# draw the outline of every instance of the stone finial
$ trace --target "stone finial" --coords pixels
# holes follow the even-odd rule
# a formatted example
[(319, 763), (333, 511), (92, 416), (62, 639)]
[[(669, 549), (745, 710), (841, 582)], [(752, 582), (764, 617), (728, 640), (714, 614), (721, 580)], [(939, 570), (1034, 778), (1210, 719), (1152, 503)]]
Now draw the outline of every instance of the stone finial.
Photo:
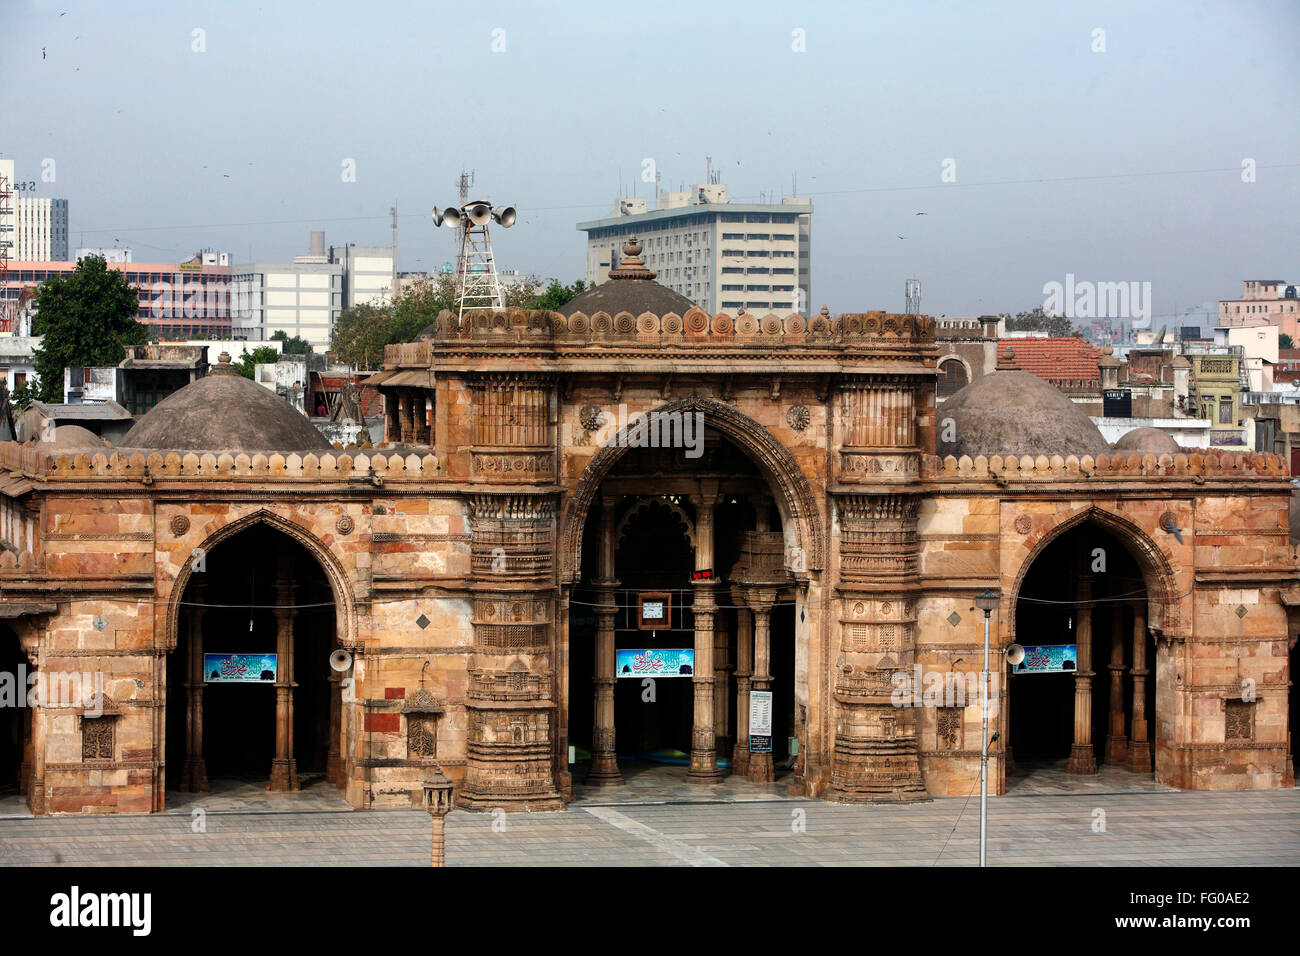
[(999, 353), (997, 364), (997, 370), (1016, 370), (1014, 350), (1009, 344)]
[(233, 376), (242, 374), (233, 366), (231, 356), (228, 352), (224, 351), (218, 356), (218, 364), (210, 368), (209, 375), (228, 375)]
[(640, 255), (643, 247), (634, 234), (624, 243), (623, 248), (624, 257), (615, 268), (610, 270), (609, 276), (610, 280), (626, 280), (630, 279), (647, 280), (652, 280), (656, 277), (657, 273), (646, 266)]

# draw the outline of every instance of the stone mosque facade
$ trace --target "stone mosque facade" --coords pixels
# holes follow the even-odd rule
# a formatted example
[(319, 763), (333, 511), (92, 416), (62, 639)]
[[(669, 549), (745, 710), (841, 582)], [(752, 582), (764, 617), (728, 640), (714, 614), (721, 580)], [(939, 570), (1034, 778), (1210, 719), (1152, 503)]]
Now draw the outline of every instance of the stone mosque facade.
[[(264, 780), (273, 791), (336, 785), (354, 808), (419, 806), (423, 781), (439, 769), (454, 781), (456, 806), (469, 810), (559, 810), (582, 787), (619, 786), (629, 760), (676, 752), (689, 782), (710, 787), (735, 774), (841, 803), (967, 795), (978, 782), (982, 734), (978, 685), (985, 619), (974, 597), (994, 591), (991, 791), (1044, 760), (1084, 776), (1109, 766), (1184, 790), (1294, 787), (1291, 684), (1300, 602), (1287, 466), (1274, 455), (1185, 453), (1154, 435), (1116, 451), (1064, 395), (1027, 373), (998, 371), (972, 382), (936, 410), (934, 320), (887, 313), (710, 316), (655, 282), (634, 239), (608, 282), (557, 311), (445, 312), (413, 342), (388, 347), (374, 383), (385, 397), (386, 442), (375, 448), (331, 448), (300, 414), (223, 363), (158, 405), (113, 449), (82, 433), (0, 448), (0, 668), (39, 677), (45, 696), (6, 708), (4, 774), (36, 814), (163, 811), (173, 791), (204, 791), (223, 776)], [(643, 681), (619, 676), (622, 651), (689, 649), (691, 666), (646, 703)], [(1010, 645), (1075, 647), (1068, 673), (1015, 674), (1002, 651)], [(266, 655), (260, 681), (215, 681), (214, 662), (229, 654)]]

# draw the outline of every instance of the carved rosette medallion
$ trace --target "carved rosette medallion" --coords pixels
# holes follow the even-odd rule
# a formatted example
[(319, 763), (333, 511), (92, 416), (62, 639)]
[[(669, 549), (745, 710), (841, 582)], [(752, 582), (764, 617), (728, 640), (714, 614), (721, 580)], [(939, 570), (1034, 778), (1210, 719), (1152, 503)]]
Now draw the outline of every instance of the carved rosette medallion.
[(355, 524), (354, 520), (350, 514), (343, 514), (338, 519), (336, 523), (336, 528), (339, 533), (343, 535), (348, 535), (354, 530)]
[(181, 536), (188, 532), (190, 525), (190, 520), (186, 515), (180, 514), (173, 516), (170, 522), (170, 529), (175, 536)]
[(1027, 515), (1022, 514), (1017, 517), (1014, 522), (1014, 527), (1017, 533), (1024, 535), (1029, 534), (1032, 530), (1033, 526), (1031, 518)]
[(805, 430), (809, 425), (811, 419), (810, 412), (807, 406), (802, 404), (798, 404), (791, 407), (787, 414), (787, 420), (789, 425), (794, 431), (801, 432)]

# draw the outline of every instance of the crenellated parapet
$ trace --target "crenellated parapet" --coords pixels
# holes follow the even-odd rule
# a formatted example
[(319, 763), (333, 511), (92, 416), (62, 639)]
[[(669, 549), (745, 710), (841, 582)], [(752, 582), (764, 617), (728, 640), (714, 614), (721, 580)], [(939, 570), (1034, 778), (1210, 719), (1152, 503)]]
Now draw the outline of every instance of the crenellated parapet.
[(1271, 453), (1210, 452), (1205, 454), (1194, 452), (1174, 455), (1102, 454), (1095, 456), (1017, 456), (1013, 454), (956, 458), (950, 455), (944, 458), (928, 455), (922, 457), (921, 477), (927, 480), (980, 479), (1034, 481), (1086, 479), (1171, 477), (1240, 479), (1245, 478), (1288, 478), (1290, 470), (1283, 459)]

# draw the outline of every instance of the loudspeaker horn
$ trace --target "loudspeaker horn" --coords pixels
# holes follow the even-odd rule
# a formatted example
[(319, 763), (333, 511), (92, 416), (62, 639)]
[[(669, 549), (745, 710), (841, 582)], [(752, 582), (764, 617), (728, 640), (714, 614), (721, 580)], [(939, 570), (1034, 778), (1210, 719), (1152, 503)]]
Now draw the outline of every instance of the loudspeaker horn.
[(443, 213), (436, 207), (434, 207), (432, 213), (432, 219), (435, 227), (442, 226), (444, 221)]
[(341, 648), (332, 652), (329, 658), (329, 663), (332, 669), (337, 672), (343, 672), (348, 670), (352, 664), (352, 658), (349, 652)]
[(1006, 648), (1006, 656), (1009, 663), (1013, 666), (1017, 666), (1025, 659), (1026, 653), (1024, 647), (1018, 644), (1012, 643)]
[(491, 206), (487, 203), (477, 201), (471, 203), (464, 208), (464, 212), (473, 224), (477, 226), (482, 226), (487, 224), (491, 218)]
[(504, 228), (508, 228), (514, 224), (517, 218), (517, 209), (512, 205), (494, 208), (492, 212), (492, 219)]
[(463, 217), (461, 210), (455, 207), (449, 207), (441, 210), (441, 224), (454, 229), (460, 225)]

